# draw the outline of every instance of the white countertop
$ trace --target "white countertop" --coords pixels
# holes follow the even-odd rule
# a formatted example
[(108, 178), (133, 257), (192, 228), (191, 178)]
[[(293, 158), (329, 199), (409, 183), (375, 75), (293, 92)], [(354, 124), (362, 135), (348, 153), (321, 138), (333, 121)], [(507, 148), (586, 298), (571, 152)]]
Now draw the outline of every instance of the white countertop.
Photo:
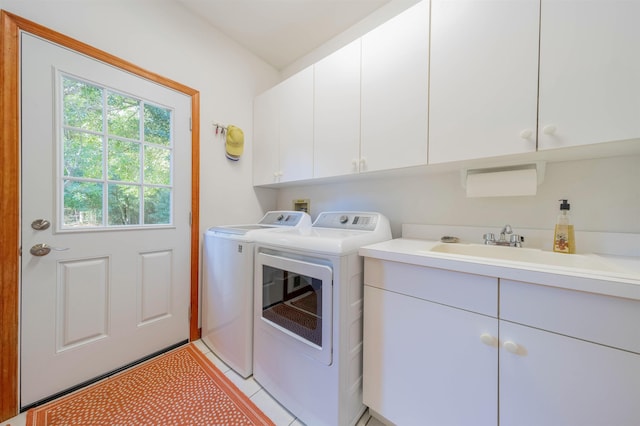
[(526, 282), (606, 295), (640, 300), (640, 258), (636, 257), (593, 255), (585, 255), (614, 266), (615, 272), (565, 267), (466, 255), (436, 252), (429, 250), (442, 243), (439, 241), (405, 238), (400, 238), (361, 247), (358, 254), (366, 257), (436, 268)]

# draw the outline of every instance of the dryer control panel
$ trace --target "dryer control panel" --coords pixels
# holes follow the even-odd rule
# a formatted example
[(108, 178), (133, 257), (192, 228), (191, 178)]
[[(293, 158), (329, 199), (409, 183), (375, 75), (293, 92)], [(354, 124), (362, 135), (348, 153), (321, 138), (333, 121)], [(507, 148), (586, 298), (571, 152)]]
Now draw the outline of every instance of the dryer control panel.
[(347, 229), (353, 230), (374, 231), (378, 225), (379, 217), (379, 213), (359, 212), (323, 212), (318, 217), (313, 224), (313, 227), (322, 228)]

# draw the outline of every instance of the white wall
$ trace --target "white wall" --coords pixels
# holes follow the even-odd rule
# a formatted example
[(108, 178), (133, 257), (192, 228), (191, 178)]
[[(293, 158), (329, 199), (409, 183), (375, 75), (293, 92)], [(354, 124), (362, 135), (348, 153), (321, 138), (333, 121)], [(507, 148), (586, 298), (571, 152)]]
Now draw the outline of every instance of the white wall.
[[(277, 83), (279, 76), (277, 71), (175, 2), (163, 0), (0, 0), (0, 8), (91, 45), (151, 71), (200, 91), (201, 109), (201, 231), (214, 224), (254, 222), (264, 211), (275, 208), (275, 194), (273, 190), (262, 189), (254, 190), (251, 183), (252, 145), (252, 105), (254, 96)], [(239, 162), (231, 162), (224, 157), (224, 139), (215, 136), (212, 125), (213, 121), (225, 124), (235, 124), (245, 131), (245, 153)]]
[[(508, 222), (514, 227), (552, 229), (557, 214), (559, 197), (570, 199), (576, 230), (640, 233), (640, 157), (636, 156), (548, 164), (545, 180), (535, 197), (466, 199), (457, 171), (417, 176), (354, 181), (346, 183), (297, 186), (277, 190), (253, 188), (251, 184), (252, 118), (252, 97), (279, 82), (278, 72), (172, 1), (160, 0), (0, 0), (0, 7), (128, 60), (140, 66), (199, 90), (201, 94), (201, 230), (212, 224), (252, 222), (266, 210), (292, 208), (291, 199), (311, 198), (312, 214), (335, 209), (374, 210), (384, 212), (393, 223), (394, 236), (399, 236), (401, 223), (418, 223), (485, 226), (496, 229)], [(381, 19), (413, 4), (416, 0), (394, 0), (377, 13), (295, 64), (285, 74), (315, 61), (346, 40), (356, 38)], [(222, 139), (215, 137), (211, 122), (234, 123), (245, 130), (246, 153), (237, 164), (225, 159)]]
[(420, 1), (421, 0), (390, 0), (390, 1), (340, 34), (324, 43), (320, 46), (309, 53), (298, 59), (283, 69), (281, 74), (283, 79), (292, 75), (311, 65), (365, 34)]
[[(459, 172), (449, 172), (400, 177), (394, 177), (317, 185), (294, 186), (280, 189), (278, 195), (278, 209), (291, 208), (292, 199), (311, 198), (311, 213), (314, 219), (319, 212), (331, 210), (365, 210), (382, 212), (391, 220), (394, 237), (399, 237), (403, 223), (447, 225), (462, 225), (487, 227), (487, 232), (499, 231), (504, 224), (510, 223), (516, 233), (519, 228), (553, 229), (559, 209), (559, 199), (566, 198), (570, 200), (572, 217), (576, 230), (591, 231), (640, 233), (640, 156), (627, 156), (587, 160), (547, 163), (544, 182), (538, 187), (537, 195), (528, 197), (466, 198), (466, 193), (462, 186)], [(478, 243), (483, 235), (478, 234)]]

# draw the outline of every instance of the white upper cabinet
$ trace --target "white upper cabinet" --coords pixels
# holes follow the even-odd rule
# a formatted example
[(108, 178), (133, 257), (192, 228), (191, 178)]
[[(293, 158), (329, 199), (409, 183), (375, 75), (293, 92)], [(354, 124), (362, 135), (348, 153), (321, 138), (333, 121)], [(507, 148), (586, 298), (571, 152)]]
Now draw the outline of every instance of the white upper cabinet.
[(325, 177), (345, 175), (359, 172), (360, 150), (360, 71), (361, 41), (358, 39), (315, 64), (314, 69), (315, 78), (314, 87), (314, 177)]
[(361, 171), (383, 170), (425, 164), (427, 160), (427, 134), (428, 118), (429, 4), (428, 0), (423, 0), (370, 32), (362, 37), (361, 113)]
[(255, 98), (254, 105), (253, 185), (262, 185), (308, 179), (313, 176), (313, 67), (309, 67)]
[(270, 184), (278, 182), (277, 172), (279, 171), (279, 132), (278, 91), (277, 86), (257, 96), (254, 100), (253, 143), (253, 184), (257, 185)]
[(429, 164), (531, 152), (536, 151), (537, 87), (538, 80), (539, 0), (431, 0), (431, 50), (429, 124)]
[(576, 1), (542, 0), (540, 63), (539, 149), (549, 149), (602, 142), (640, 138), (640, 0), (608, 0)]
[(280, 147), (279, 151), (280, 165), (280, 182), (286, 182), (307, 179), (313, 177), (313, 67), (309, 67), (286, 80), (280, 84), (281, 93), (280, 112)]

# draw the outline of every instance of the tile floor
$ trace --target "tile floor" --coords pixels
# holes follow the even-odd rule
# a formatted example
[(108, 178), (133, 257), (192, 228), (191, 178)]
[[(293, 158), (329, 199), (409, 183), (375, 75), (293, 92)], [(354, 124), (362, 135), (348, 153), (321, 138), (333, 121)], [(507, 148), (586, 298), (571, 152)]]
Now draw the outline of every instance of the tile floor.
[[(304, 423), (297, 419), (266, 392), (252, 377), (245, 379), (240, 376), (232, 370), (214, 354), (210, 350), (201, 340), (194, 342), (197, 347), (242, 391), (278, 426), (304, 426)], [(359, 421), (356, 426), (383, 426), (385, 425), (366, 412)], [(25, 426), (26, 422), (26, 412), (0, 424), (0, 426)]]

